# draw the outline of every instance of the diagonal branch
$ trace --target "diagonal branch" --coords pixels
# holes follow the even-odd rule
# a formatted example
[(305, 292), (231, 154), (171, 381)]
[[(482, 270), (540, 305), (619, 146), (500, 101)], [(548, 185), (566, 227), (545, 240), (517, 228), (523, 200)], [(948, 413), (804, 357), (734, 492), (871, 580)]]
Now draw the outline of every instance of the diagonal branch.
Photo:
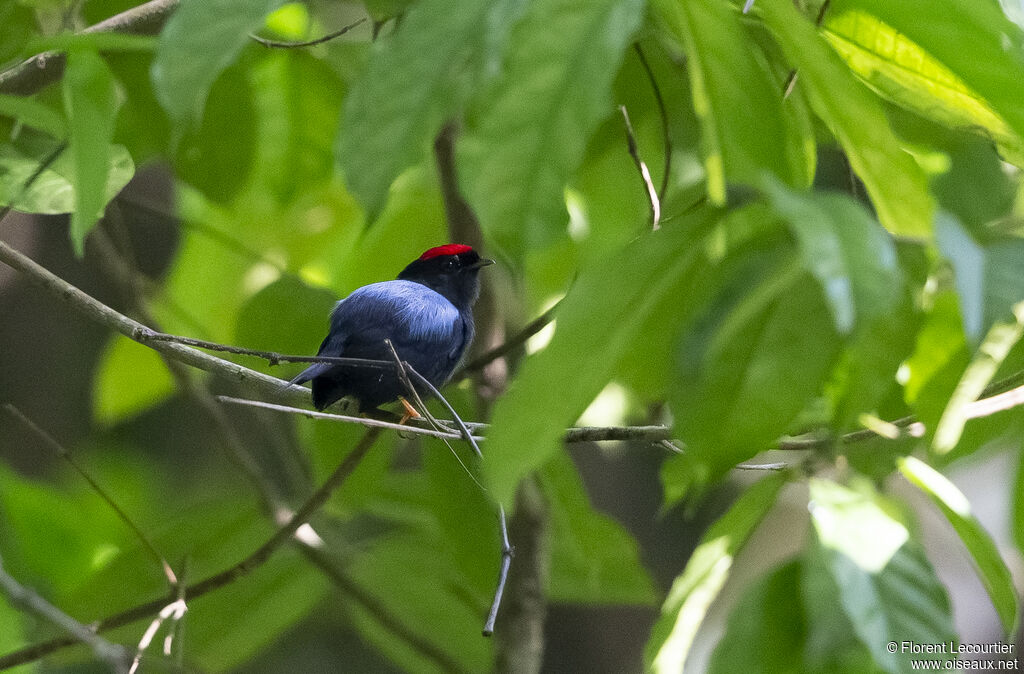
[[(36, 55), (0, 73), (0, 93), (27, 96), (60, 79), (63, 75), (66, 59), (62, 52), (48, 51)], [(158, 33), (164, 24), (179, 4), (180, 0), (150, 0), (150, 1), (109, 18), (85, 29), (83, 33), (117, 32), (150, 35)]]

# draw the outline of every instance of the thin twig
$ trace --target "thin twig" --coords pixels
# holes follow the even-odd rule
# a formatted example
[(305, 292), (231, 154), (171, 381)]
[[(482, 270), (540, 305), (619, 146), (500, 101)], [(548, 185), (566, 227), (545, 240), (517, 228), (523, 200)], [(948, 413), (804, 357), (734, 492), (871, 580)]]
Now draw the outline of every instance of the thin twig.
[[(171, 595), (151, 600), (92, 623), (94, 632), (102, 632), (132, 623), (158, 612), (176, 601), (179, 593), (189, 601), (225, 586), (250, 573), (264, 564), (278, 548), (293, 538), (296, 530), (321, 508), (330, 496), (357, 467), (381, 432), (380, 428), (369, 428), (355, 447), (343, 460), (329, 477), (304, 503), (295, 514), (264, 543), (248, 556), (230, 567)], [(0, 657), (0, 670), (33, 661), (59, 649), (75, 643), (81, 639), (58, 638), (21, 649)]]
[[(790, 70), (783, 87), (783, 100), (787, 100), (795, 87), (798, 77), (798, 69), (794, 68)], [(815, 27), (820, 28), (823, 23), (826, 13), (832, 0), (825, 0), (818, 11), (815, 22)], [(747, 4), (744, 9), (745, 14), (753, 4), (754, 0), (747, 0)]]
[(659, 196), (653, 184), (649, 170), (646, 164), (642, 159), (640, 155), (634, 131), (625, 105), (620, 105), (619, 109), (623, 117), (627, 141), (628, 151), (637, 168), (647, 195), (651, 213), (652, 229), (657, 231), (660, 227), (661, 208)]
[(663, 173), (658, 192), (659, 202), (664, 202), (667, 191), (669, 179), (671, 171), (672, 147), (667, 109), (663, 96), (652, 68), (639, 42), (633, 46), (645, 71), (652, 88), (661, 121), (664, 152)]
[(309, 41), (289, 42), (271, 40), (254, 34), (250, 34), (250, 38), (262, 45), (269, 48), (280, 48), (284, 49), (309, 47), (325, 43), (343, 35), (349, 31), (365, 22), (368, 18), (364, 17), (351, 24), (344, 27), (339, 30), (321, 37)]
[[(11, 602), (66, 631), (70, 636), (67, 640), (72, 644), (80, 642), (90, 647), (99, 659), (109, 664), (115, 671), (122, 672), (127, 670), (130, 659), (126, 650), (119, 645), (113, 644), (97, 635), (95, 631), (66, 614), (34, 591), (20, 583), (6, 572), (0, 558), (0, 588)], [(0, 668), (4, 667), (3, 658), (0, 658)]]
[(178, 580), (170, 565), (148, 537), (141, 529), (113, 499), (76, 460), (71, 453), (51, 436), (31, 420), (12, 404), (4, 403), (0, 408), (18, 421), (28, 429), (56, 454), (70, 465), (92, 488), (107, 504), (140, 541), (145, 549), (161, 568), (171, 587), (177, 586)]
[(558, 301), (515, 335), (496, 347), (478, 356), (463, 366), (453, 375), (452, 380), (458, 380), (470, 373), (480, 370), (492, 361), (504, 356), (513, 350), (521, 346), (531, 337), (539, 332), (553, 320), (561, 300)]
[(504, 592), (514, 551), (509, 540), (506, 515), (503, 506), (499, 505), (499, 521), (502, 547), (501, 548), (501, 559), (497, 586), (482, 634), (488, 637), (493, 635), (496, 620)]

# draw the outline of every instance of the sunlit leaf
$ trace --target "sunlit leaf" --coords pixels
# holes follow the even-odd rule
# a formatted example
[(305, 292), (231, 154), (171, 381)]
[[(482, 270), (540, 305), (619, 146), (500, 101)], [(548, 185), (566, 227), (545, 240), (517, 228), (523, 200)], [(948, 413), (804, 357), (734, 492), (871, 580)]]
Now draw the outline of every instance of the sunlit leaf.
[(732, 506), (729, 511), (711, 526), (702, 538), (682, 574), (676, 578), (663, 606), (660, 617), (655, 624), (645, 651), (645, 667), (654, 672), (677, 673), (682, 671), (695, 635), (711, 603), (717, 596), (728, 577), (734, 560), (760, 522), (771, 508), (785, 480), (781, 475), (771, 475), (748, 489)]
[(728, 2), (682, 2), (678, 0), (660, 0), (655, 7), (673, 36), (685, 44), (695, 109), (702, 124), (702, 140), (709, 195), (713, 202), (721, 204), (725, 201), (726, 182), (756, 185), (765, 173), (776, 174), (783, 182), (802, 188), (810, 183), (805, 155), (806, 139), (800, 136), (780, 93), (781, 84), (775, 80), (760, 54), (751, 47), (751, 38), (745, 31), (740, 17)]
[(119, 102), (113, 76), (103, 59), (94, 52), (76, 51), (68, 55), (66, 72), (63, 79), (65, 112), (69, 120), (70, 142), (68, 150), (73, 160), (74, 209), (72, 213), (70, 231), (73, 247), (79, 256), (83, 255), (84, 239), (102, 215), (108, 202), (106, 196), (111, 148)]
[(478, 215), (485, 233), (501, 248), (518, 256), (535, 245), (551, 241), (568, 223), (562, 189), (583, 156), (587, 140), (602, 119), (613, 112), (610, 92), (614, 73), (643, 15), (643, 3), (637, 0), (542, 0), (530, 3), (521, 21), (514, 27), (508, 41), (508, 55), (493, 85), (482, 90), (470, 107), (464, 136), (459, 143), (459, 177), (464, 193)]
[(804, 86), (814, 112), (826, 123), (843, 147), (856, 174), (863, 182), (884, 226), (894, 234), (921, 237), (931, 233), (934, 206), (923, 171), (901, 147), (891, 128), (880, 103), (853, 75), (839, 57), (816, 32), (812, 23), (796, 9), (789, 0), (765, 0), (754, 4), (780, 42), (784, 52), (799, 72), (798, 86)]
[(157, 352), (118, 335), (111, 341), (100, 362), (94, 385), (94, 397), (93, 410), (94, 418), (101, 424), (114, 424), (134, 415), (165, 399), (175, 389), (174, 380), (166, 365)]
[(1007, 634), (1014, 634), (1018, 618), (1019, 599), (1012, 576), (995, 543), (973, 514), (968, 500), (956, 486), (940, 473), (915, 457), (906, 457), (898, 464), (904, 476), (928, 495), (949, 521), (972, 557), (984, 585), (997, 611)]

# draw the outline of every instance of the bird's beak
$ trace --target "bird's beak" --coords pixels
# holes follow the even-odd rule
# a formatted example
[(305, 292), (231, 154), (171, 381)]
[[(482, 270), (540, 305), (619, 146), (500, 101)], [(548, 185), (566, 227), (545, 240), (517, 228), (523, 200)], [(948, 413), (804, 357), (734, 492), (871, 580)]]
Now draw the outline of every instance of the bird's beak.
[(480, 258), (477, 262), (472, 264), (467, 267), (467, 269), (478, 269), (487, 266), (495, 264), (495, 260), (484, 258)]

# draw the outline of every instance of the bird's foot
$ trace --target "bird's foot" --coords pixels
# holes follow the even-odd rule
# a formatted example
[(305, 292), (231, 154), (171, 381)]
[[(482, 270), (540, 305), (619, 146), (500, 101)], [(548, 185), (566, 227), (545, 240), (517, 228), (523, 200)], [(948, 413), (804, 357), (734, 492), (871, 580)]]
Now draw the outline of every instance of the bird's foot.
[(405, 412), (399, 422), (400, 425), (403, 425), (411, 419), (421, 419), (422, 417), (418, 411), (403, 397), (398, 397), (403, 406)]

